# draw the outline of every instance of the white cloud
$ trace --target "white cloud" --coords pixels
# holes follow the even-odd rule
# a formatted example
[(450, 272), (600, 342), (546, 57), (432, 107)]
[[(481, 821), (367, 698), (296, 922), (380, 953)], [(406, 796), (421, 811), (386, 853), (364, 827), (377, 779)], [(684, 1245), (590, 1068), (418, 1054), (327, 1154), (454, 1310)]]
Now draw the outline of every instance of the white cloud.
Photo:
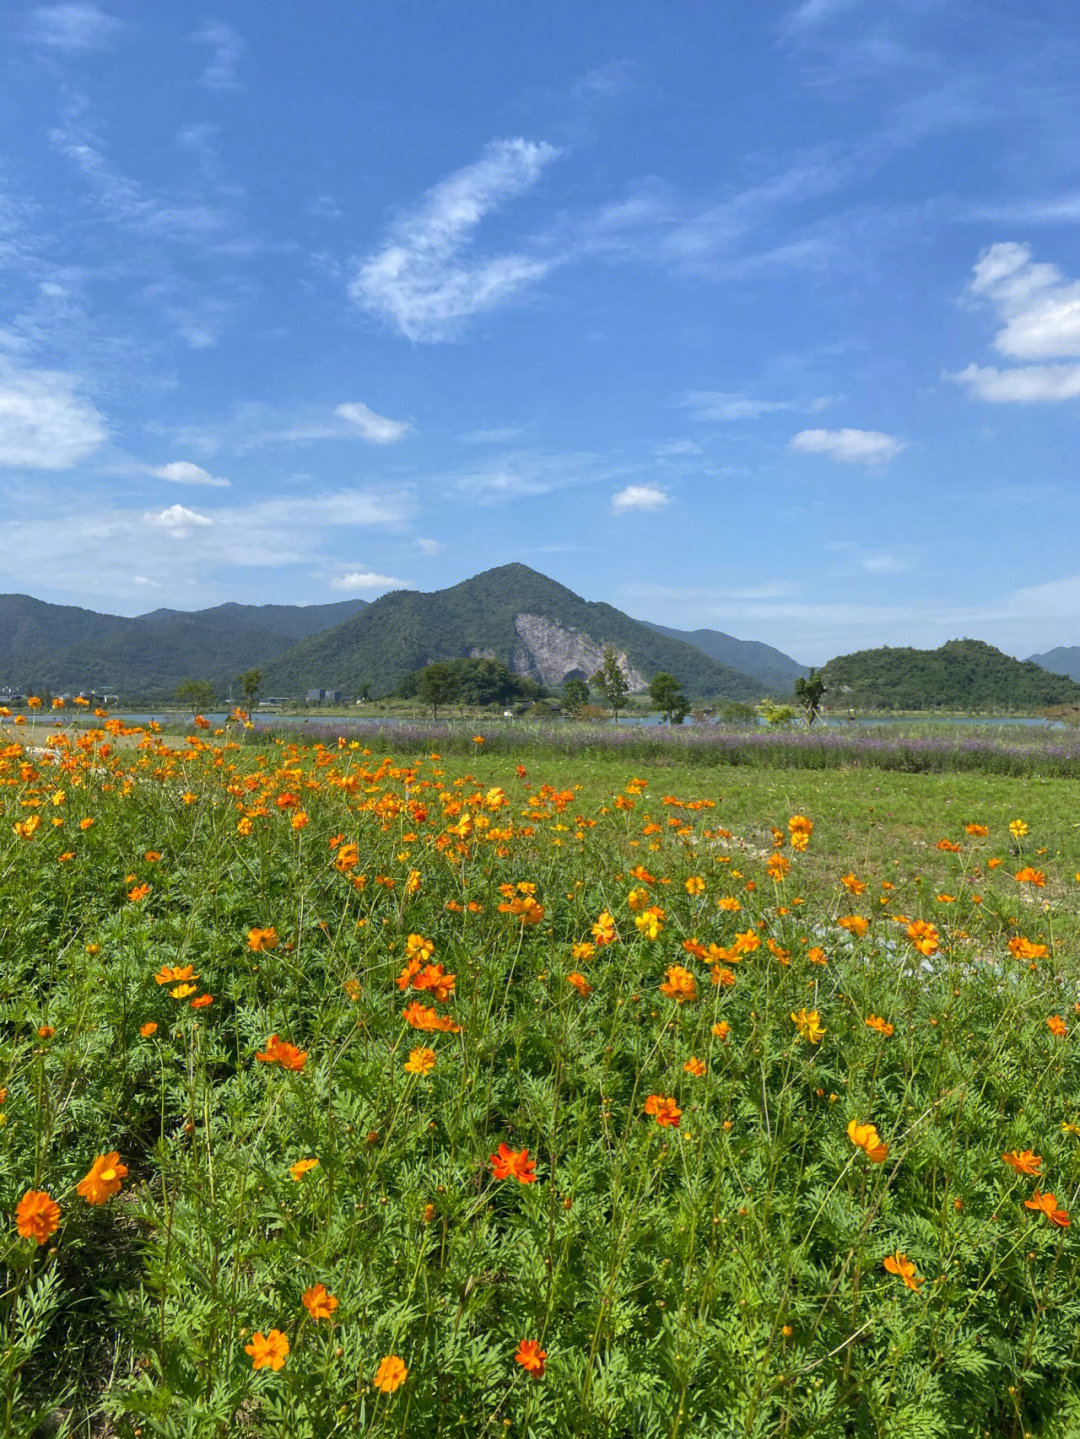
[(209, 22), (193, 37), (195, 41), (210, 46), (211, 56), (201, 76), (201, 83), (212, 89), (227, 89), (236, 88), (238, 84), (237, 69), (244, 50), (244, 43), (238, 32), (231, 26), (222, 22)]
[(93, 3), (68, 3), (35, 8), (31, 15), (31, 37), (36, 43), (69, 53), (106, 47), (120, 28), (120, 23)]
[(486, 215), (500, 208), (505, 201), (531, 188), (559, 151), (547, 144), (516, 139), (490, 143), (481, 160), (452, 174), (430, 191), (418, 208), (395, 222), (384, 248), (360, 260), (348, 293), (360, 307), (390, 324), (409, 340), (434, 342), (451, 338), (466, 318), (497, 307), (546, 275), (557, 262), (553, 257), (511, 252), (485, 256), (469, 255), (473, 234)]
[(654, 486), (642, 485), (631, 485), (618, 492), (612, 497), (611, 506), (616, 513), (631, 511), (655, 511), (669, 504), (670, 498), (666, 492)]
[(353, 592), (364, 590), (378, 590), (382, 591), (409, 588), (410, 582), (368, 571), (353, 571), (330, 581), (331, 587), (338, 590)]
[(107, 438), (106, 422), (97, 409), (77, 393), (77, 380), (67, 373), (41, 370), (20, 370), (0, 359), (0, 466), (53, 470), (67, 470), (100, 447)]
[(969, 293), (993, 306), (1004, 324), (993, 342), (1001, 354), (1020, 360), (1045, 360), (1080, 357), (1080, 282), (1068, 280), (1053, 264), (1033, 262), (1029, 246), (1012, 243), (997, 243), (984, 252), (976, 263)]
[(400, 439), (411, 428), (407, 422), (400, 422), (377, 415), (364, 404), (359, 402), (339, 404), (334, 413), (354, 425), (364, 439), (377, 444), (390, 444)]
[(200, 466), (188, 461), (177, 461), (153, 468), (149, 471), (154, 477), (181, 484), (221, 487), (229, 487), (229, 480), (214, 476)]
[(415, 541), (417, 546), (425, 555), (432, 556), (440, 552), (443, 548), (443, 543), (433, 538), (419, 538)]
[(799, 453), (821, 453), (838, 462), (872, 465), (886, 462), (898, 455), (905, 446), (905, 442), (884, 433), (846, 428), (837, 430), (812, 429), (799, 432), (789, 442), (789, 448)]
[(174, 539), (186, 538), (195, 528), (212, 526), (212, 519), (180, 504), (175, 504), (160, 512), (147, 514), (145, 518), (149, 524), (162, 528)]
[(981, 367), (973, 363), (961, 371), (946, 377), (968, 387), (969, 393), (978, 399), (993, 403), (1027, 403), (1064, 401), (1080, 396), (1080, 364), (1018, 366), (1002, 370), (992, 366)]

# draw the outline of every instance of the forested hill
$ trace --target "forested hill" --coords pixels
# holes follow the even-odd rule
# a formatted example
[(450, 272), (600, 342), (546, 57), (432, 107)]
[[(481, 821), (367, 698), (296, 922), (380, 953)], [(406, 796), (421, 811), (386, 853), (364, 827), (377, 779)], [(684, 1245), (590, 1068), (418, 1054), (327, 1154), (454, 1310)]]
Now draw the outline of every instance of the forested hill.
[(693, 645), (711, 658), (754, 678), (765, 688), (778, 695), (791, 693), (795, 679), (808, 674), (808, 668), (777, 648), (761, 642), (742, 640), (713, 629), (700, 629), (684, 631), (648, 622), (651, 628), (669, 638), (679, 640)]
[(1064, 675), (1080, 683), (1080, 646), (1066, 646), (1053, 649), (1043, 654), (1029, 655), (1029, 660), (1055, 675)]
[(610, 645), (624, 655), (631, 672), (631, 689), (643, 689), (656, 672), (671, 672), (690, 695), (753, 699), (762, 694), (761, 682), (715, 661), (688, 643), (672, 640), (609, 605), (586, 601), (564, 586), (523, 565), (511, 564), (484, 572), (451, 588), (429, 593), (399, 590), (385, 595), (343, 624), (297, 645), (269, 666), (266, 683), (272, 691), (290, 693), (312, 685), (358, 694), (365, 688), (377, 695), (390, 691), (408, 674), (433, 662), (471, 656), (489, 656), (516, 672), (555, 687), (569, 674), (587, 678), (600, 664), (603, 646)]
[(60, 691), (94, 688), (150, 698), (171, 696), (184, 678), (195, 677), (212, 681), (225, 693), (241, 671), (262, 666), (302, 638), (340, 622), (367, 605), (359, 599), (309, 606), (224, 604), (198, 611), (157, 610), (137, 617), (108, 615), (77, 607), (50, 604), (25, 595), (0, 595), (0, 687)]
[(828, 662), (822, 673), (827, 687), (826, 704), (835, 711), (844, 707), (913, 710), (982, 710), (1030, 711), (1057, 704), (1073, 704), (1080, 701), (1080, 685), (1064, 676), (1051, 674), (1030, 661), (1019, 661), (982, 642), (965, 639), (948, 642), (935, 651), (884, 647), (840, 656)]

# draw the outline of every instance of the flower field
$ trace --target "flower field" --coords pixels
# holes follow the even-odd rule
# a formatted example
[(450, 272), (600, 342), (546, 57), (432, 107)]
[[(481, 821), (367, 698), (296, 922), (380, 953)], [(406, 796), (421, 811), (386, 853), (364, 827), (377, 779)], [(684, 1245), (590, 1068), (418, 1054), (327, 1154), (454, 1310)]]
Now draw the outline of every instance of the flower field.
[(9, 1435), (497, 1436), (1062, 1436), (1080, 1433), (1080, 1006), (1078, 781), (989, 776), (719, 769), (684, 745), (671, 763), (610, 753), (496, 752), (478, 735), (466, 753), (338, 740), (257, 743), (241, 721), (170, 738), (106, 718), (82, 731), (0, 718), (0, 1256), (0, 1429)]

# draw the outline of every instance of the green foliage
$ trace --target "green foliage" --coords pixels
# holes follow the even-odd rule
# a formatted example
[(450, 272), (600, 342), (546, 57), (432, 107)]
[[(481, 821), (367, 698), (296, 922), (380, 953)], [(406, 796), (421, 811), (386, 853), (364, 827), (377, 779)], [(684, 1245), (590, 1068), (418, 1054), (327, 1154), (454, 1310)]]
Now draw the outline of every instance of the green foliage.
[(1080, 684), (1062, 676), (1050, 674), (1031, 661), (1018, 661), (982, 642), (966, 639), (947, 642), (935, 651), (885, 647), (837, 657), (826, 665), (821, 675), (837, 706), (880, 709), (927, 710), (1037, 711), (1047, 706), (1080, 702)]
[(795, 712), (792, 706), (784, 704), (778, 704), (769, 697), (765, 697), (756, 707), (757, 711), (767, 722), (772, 727), (780, 728), (789, 724), (795, 716)]
[(213, 707), (215, 702), (215, 687), (211, 681), (187, 678), (176, 688), (176, 698), (196, 714)]
[(825, 681), (816, 669), (812, 669), (807, 677), (798, 677), (794, 684), (794, 695), (803, 708), (806, 715), (808, 725), (812, 726), (819, 714), (822, 699), (826, 691)]
[(246, 705), (249, 710), (253, 707), (261, 686), (263, 677), (261, 671), (255, 667), (242, 672), (239, 676), (239, 682)]
[(649, 686), (649, 693), (656, 706), (663, 714), (666, 722), (670, 724), (681, 724), (690, 708), (689, 703), (673, 675), (662, 672), (653, 677)]
[(591, 683), (602, 692), (616, 720), (620, 711), (624, 706), (630, 688), (619, 657), (613, 646), (605, 646), (601, 667), (591, 676)]
[(406, 676), (398, 686), (397, 694), (402, 698), (414, 695), (431, 708), (435, 718), (438, 707), (453, 704), (475, 707), (502, 706), (523, 701), (534, 701), (544, 696), (544, 688), (536, 682), (515, 674), (498, 661), (482, 657), (436, 662), (413, 674)]
[(582, 679), (575, 677), (565, 679), (561, 689), (562, 702), (567, 711), (576, 717), (580, 717), (582, 710), (589, 704), (590, 696), (590, 691), (588, 683)]

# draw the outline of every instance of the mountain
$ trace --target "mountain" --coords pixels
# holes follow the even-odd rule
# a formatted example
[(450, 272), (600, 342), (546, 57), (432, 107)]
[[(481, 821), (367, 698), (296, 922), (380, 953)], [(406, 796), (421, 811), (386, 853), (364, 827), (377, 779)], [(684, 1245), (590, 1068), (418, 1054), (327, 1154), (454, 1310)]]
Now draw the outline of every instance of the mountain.
[(1035, 654), (1029, 657), (1029, 661), (1056, 675), (1063, 675), (1080, 683), (1080, 646), (1056, 647), (1042, 655)]
[(600, 666), (603, 647), (610, 644), (619, 652), (632, 692), (644, 689), (653, 675), (663, 670), (673, 674), (690, 694), (749, 699), (761, 696), (763, 685), (678, 639), (673, 639), (605, 604), (586, 601), (567, 588), (519, 563), (487, 571), (448, 589), (430, 593), (391, 591), (334, 629), (302, 641), (267, 667), (266, 686), (274, 692), (299, 693), (311, 685), (357, 694), (366, 686), (375, 694), (387, 693), (407, 674), (437, 660), (482, 655), (500, 660), (515, 672), (556, 687), (568, 676), (587, 678)]
[(808, 675), (809, 669), (788, 655), (764, 643), (741, 640), (712, 629), (685, 631), (646, 622), (655, 631), (669, 638), (693, 645), (715, 661), (735, 669), (756, 680), (766, 689), (776, 694), (789, 694), (796, 678)]
[(208, 679), (225, 690), (243, 669), (266, 668), (270, 660), (306, 637), (335, 625), (367, 606), (359, 598), (326, 605), (305, 606), (224, 604), (194, 612), (159, 609), (138, 617), (113, 616), (75, 607), (49, 604), (24, 595), (0, 595), (0, 686), (58, 691), (94, 688), (149, 698), (169, 697), (185, 677)]
[(1052, 705), (1080, 702), (1080, 684), (1062, 676), (1051, 674), (1032, 661), (1018, 661), (985, 643), (964, 639), (951, 641), (933, 651), (884, 647), (833, 658), (821, 671), (827, 687), (826, 704), (834, 710), (842, 707), (900, 709), (1035, 710)]

